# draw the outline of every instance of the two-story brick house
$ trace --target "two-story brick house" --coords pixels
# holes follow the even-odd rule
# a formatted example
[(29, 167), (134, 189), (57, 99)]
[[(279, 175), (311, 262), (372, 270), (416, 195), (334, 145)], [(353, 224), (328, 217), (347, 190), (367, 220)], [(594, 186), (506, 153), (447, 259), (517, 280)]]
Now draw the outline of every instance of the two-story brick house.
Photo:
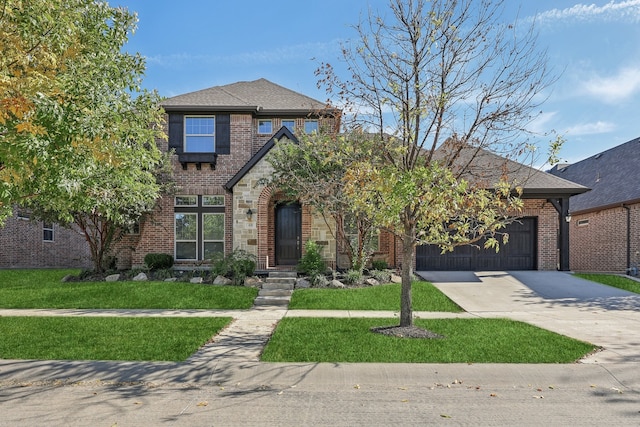
[(307, 207), (294, 203), (272, 189), (258, 184), (259, 179), (270, 176), (270, 166), (263, 157), (278, 138), (294, 139), (298, 132), (336, 131), (339, 127), (339, 112), (323, 103), (265, 80), (266, 79), (214, 87), (170, 98), (163, 102), (167, 117), (168, 142), (159, 142), (164, 150), (174, 150), (172, 158), (178, 195), (161, 199), (154, 214), (140, 224), (140, 234), (128, 235), (120, 245), (117, 255), (119, 267), (139, 266), (148, 252), (161, 252), (173, 255), (177, 265), (198, 265), (208, 260), (216, 252), (229, 252), (239, 247), (258, 256), (258, 269), (276, 266), (294, 266), (302, 254), (304, 242), (311, 238), (325, 247), (324, 254), (328, 261), (336, 260), (335, 241), (322, 218)]

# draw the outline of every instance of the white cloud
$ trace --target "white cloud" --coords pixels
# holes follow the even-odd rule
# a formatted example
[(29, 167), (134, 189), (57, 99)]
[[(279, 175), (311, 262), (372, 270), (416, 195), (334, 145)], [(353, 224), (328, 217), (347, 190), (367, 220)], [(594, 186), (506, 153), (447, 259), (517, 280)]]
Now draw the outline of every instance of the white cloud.
[(588, 135), (608, 133), (614, 131), (616, 128), (615, 124), (610, 122), (598, 121), (594, 123), (586, 123), (575, 125), (566, 129), (566, 134), (571, 136), (584, 135)]
[(599, 6), (592, 4), (587, 5), (580, 3), (568, 8), (562, 9), (554, 9), (543, 12), (536, 16), (536, 20), (541, 23), (550, 23), (561, 20), (566, 21), (570, 21), (587, 22), (595, 20), (623, 20), (635, 23), (640, 21), (640, 0), (626, 0), (621, 2), (611, 1), (605, 5)]
[(619, 70), (616, 75), (608, 76), (598, 76), (590, 79), (585, 82), (583, 88), (588, 95), (595, 97), (609, 103), (617, 103), (633, 96), (640, 91), (640, 68), (634, 67), (626, 67)]

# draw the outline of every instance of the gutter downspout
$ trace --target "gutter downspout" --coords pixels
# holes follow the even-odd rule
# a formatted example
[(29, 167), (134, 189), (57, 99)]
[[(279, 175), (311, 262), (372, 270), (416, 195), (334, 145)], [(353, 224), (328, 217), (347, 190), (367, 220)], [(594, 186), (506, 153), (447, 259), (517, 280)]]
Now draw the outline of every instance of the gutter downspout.
[(626, 252), (626, 274), (632, 274), (631, 267), (631, 222), (630, 207), (622, 203), (622, 208), (626, 210), (627, 216), (626, 221), (627, 219)]

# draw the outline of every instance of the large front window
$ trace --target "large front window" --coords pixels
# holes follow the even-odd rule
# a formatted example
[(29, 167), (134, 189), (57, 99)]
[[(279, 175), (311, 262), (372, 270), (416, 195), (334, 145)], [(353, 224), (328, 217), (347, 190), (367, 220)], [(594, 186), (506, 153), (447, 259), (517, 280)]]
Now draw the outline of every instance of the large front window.
[(225, 227), (224, 196), (199, 196), (192, 195), (188, 196), (176, 196), (174, 206), (175, 246), (175, 259), (191, 261), (207, 260), (217, 253), (224, 253)]
[(211, 153), (215, 152), (215, 116), (185, 116), (185, 133), (184, 152), (201, 153)]

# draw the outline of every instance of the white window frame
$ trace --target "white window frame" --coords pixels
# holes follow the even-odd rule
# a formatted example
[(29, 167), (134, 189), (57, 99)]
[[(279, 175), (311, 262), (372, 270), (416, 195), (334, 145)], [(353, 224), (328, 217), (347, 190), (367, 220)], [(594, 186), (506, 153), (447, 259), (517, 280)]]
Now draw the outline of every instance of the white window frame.
[[(288, 129), (293, 133), (295, 132), (296, 125), (296, 121), (294, 120), (285, 119), (281, 121), (282, 126), (287, 128)], [(284, 123), (292, 123), (291, 127), (288, 126)]]
[[(46, 242), (53, 242), (55, 241), (54, 236), (55, 238), (54, 228), (54, 224), (52, 223), (43, 222), (42, 224), (43, 236), (43, 241)], [(47, 238), (47, 233), (50, 233), (50, 238)]]
[[(273, 133), (273, 121), (270, 119), (260, 119), (259, 118), (257, 127), (258, 133), (258, 134), (265, 135), (269, 135)], [(262, 125), (266, 125), (268, 122), (268, 130), (265, 130), (261, 129)]]
[[(318, 120), (314, 120), (305, 120), (305, 127), (304, 129), (306, 134), (320, 133), (319, 132), (319, 124)], [(309, 130), (307, 126), (312, 124), (315, 123), (314, 129)]]
[[(202, 236), (200, 236), (202, 241), (202, 245), (201, 250), (203, 260), (204, 259), (210, 259), (206, 255), (205, 247), (207, 243), (222, 243), (222, 254), (226, 253), (225, 252), (225, 226), (226, 222), (225, 213), (205, 212), (202, 215), (202, 220), (203, 224), (202, 229)], [(222, 217), (222, 223), (223, 227), (222, 232), (222, 238), (213, 240), (214, 239), (206, 239), (205, 236), (204, 224), (205, 220), (204, 218), (208, 215), (216, 215)]]
[[(197, 261), (198, 255), (198, 244), (199, 216), (197, 212), (174, 212), (174, 259), (181, 261)], [(191, 215), (195, 216), (195, 221), (196, 233), (195, 240), (178, 239), (177, 232), (177, 225), (176, 216), (178, 215)], [(196, 258), (178, 258), (178, 243), (194, 243), (195, 249)]]
[[(183, 143), (183, 151), (186, 153), (194, 153), (198, 152), (215, 153), (216, 147), (216, 124), (215, 115), (185, 115), (184, 117), (183, 130), (184, 128)], [(187, 133), (187, 121), (192, 118), (197, 119), (197, 118), (204, 119), (212, 119), (213, 123), (213, 132), (204, 134), (191, 134)], [(201, 137), (205, 136), (212, 137), (213, 141), (213, 146), (210, 151), (192, 151), (188, 150), (187, 144), (187, 140), (189, 136)]]

